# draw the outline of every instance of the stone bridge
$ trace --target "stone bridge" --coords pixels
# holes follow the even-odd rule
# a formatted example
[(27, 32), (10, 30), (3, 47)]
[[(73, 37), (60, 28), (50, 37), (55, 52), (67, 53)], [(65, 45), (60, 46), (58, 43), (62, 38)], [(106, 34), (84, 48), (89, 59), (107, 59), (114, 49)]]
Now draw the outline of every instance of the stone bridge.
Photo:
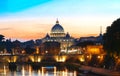
[(34, 54), (30, 55), (0, 55), (0, 62), (8, 62), (6, 63), (15, 62), (77, 62), (75, 61), (84, 62), (85, 60), (84, 55), (80, 54), (70, 55), (45, 55)]

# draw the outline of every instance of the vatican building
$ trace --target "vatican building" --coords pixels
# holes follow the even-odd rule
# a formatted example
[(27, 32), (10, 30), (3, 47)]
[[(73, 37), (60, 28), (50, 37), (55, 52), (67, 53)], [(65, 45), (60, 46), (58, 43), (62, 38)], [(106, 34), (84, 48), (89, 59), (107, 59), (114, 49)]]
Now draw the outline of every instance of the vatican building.
[(60, 43), (60, 48), (61, 52), (68, 52), (68, 51), (70, 48), (74, 43), (74, 38), (69, 35), (71, 34), (67, 33), (69, 32), (65, 33), (64, 28), (60, 25), (58, 20), (57, 19), (56, 23), (52, 28), (49, 34), (48, 32), (45, 37), (42, 39), (42, 43), (47, 42), (56, 42)]

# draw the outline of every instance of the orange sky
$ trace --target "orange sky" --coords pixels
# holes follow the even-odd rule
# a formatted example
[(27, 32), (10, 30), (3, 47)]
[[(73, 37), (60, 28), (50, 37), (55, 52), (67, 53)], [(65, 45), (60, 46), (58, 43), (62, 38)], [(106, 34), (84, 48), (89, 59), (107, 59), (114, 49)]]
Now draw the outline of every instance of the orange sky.
[[(1, 20), (0, 25), (2, 25), (2, 27), (0, 29), (0, 33), (4, 35), (7, 38), (20, 39), (24, 40), (37, 39), (43, 38), (46, 34), (46, 33), (50, 33), (51, 29), (54, 25), (56, 21), (56, 19), (54, 18), (41, 18), (25, 19), (18, 19), (20, 18), (12, 20), (11, 19), (6, 20), (5, 18), (5, 20)], [(69, 32), (72, 37), (78, 38), (82, 36), (95, 36), (99, 35), (100, 31), (100, 25), (105, 24), (103, 25), (107, 25), (111, 22), (109, 22), (102, 20), (96, 21), (98, 20), (88, 20), (83, 18), (81, 19), (77, 19), (77, 16), (76, 18), (75, 16), (76, 20), (72, 18), (68, 19), (61, 18), (60, 17), (59, 22), (63, 27), (65, 31), (65, 33)], [(107, 26), (102, 26), (103, 30), (104, 33)]]

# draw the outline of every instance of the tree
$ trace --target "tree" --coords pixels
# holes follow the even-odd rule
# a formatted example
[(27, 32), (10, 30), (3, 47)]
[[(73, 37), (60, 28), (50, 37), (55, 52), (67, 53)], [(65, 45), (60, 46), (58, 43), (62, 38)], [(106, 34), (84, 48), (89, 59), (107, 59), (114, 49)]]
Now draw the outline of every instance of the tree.
[(4, 36), (2, 35), (0, 35), (0, 51), (3, 51), (5, 48), (5, 42), (3, 42), (4, 38)]
[(1, 43), (4, 39), (4, 35), (0, 35), (0, 41)]
[(4, 51), (5, 47), (5, 42), (0, 42), (0, 51)]
[(28, 46), (25, 48), (26, 54), (34, 54), (35, 50), (36, 49), (29, 47), (31, 46)]
[(107, 53), (107, 55), (105, 56), (103, 64), (104, 64), (105, 68), (107, 68), (111, 69), (115, 68), (115, 63), (116, 65), (115, 61), (115, 57), (117, 56), (120, 56), (120, 18), (116, 20), (110, 25), (112, 26), (108, 26), (106, 32), (103, 37), (103, 43), (104, 49)]
[(120, 18), (116, 20), (110, 25), (112, 26), (108, 26), (106, 32), (103, 37), (104, 42), (103, 46), (104, 44), (104, 48), (107, 52), (107, 53), (111, 54), (109, 53), (114, 54), (115, 54), (115, 53), (119, 55), (120, 53)]
[(11, 39), (7, 39), (5, 43), (5, 47), (8, 53), (12, 53), (13, 43), (12, 44)]

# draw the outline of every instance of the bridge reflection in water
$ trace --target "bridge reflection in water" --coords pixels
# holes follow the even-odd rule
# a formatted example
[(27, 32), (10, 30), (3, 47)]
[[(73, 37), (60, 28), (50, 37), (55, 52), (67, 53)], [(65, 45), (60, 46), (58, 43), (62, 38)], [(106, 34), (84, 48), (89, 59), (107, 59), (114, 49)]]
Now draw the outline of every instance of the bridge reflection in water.
[(0, 68), (0, 76), (77, 76), (77, 72), (75, 70), (71, 71), (70, 72), (67, 68), (63, 67), (65, 68), (60, 70), (60, 68), (58, 71), (58, 68), (54, 66), (41, 67), (41, 68), (35, 71), (34, 71), (30, 65), (19, 65), (16, 71), (8, 71), (10, 70), (6, 67), (8, 66), (4, 66), (3, 68)]

